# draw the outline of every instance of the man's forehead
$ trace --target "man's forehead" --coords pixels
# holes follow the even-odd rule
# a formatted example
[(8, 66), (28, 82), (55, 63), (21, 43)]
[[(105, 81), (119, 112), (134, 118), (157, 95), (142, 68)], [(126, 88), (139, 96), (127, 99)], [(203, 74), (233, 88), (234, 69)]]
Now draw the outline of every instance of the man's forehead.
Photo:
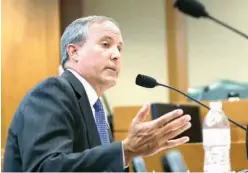
[(103, 38), (109, 39), (113, 39), (117, 38), (118, 39), (122, 42), (123, 42), (121, 32), (119, 28), (114, 23), (110, 21), (107, 21), (99, 23), (94, 23), (90, 25), (89, 30), (89, 34), (90, 34)]

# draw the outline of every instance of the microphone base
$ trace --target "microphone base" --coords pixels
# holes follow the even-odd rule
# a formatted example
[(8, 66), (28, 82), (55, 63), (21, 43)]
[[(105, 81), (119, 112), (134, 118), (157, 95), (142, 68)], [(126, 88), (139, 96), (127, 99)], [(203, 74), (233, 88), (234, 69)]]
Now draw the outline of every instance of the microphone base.
[(246, 151), (247, 161), (248, 159), (248, 126), (247, 124), (246, 131)]

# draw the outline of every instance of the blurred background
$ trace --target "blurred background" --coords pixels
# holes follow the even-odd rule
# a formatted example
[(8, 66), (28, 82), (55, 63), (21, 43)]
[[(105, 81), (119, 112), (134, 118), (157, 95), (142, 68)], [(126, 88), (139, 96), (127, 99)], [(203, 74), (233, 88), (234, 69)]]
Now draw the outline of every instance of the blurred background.
[[(188, 100), (164, 88), (146, 89), (135, 85), (135, 79), (138, 73), (152, 76), (162, 83), (168, 84), (184, 91), (201, 100), (207, 95), (205, 100), (226, 99), (232, 90), (239, 96), (241, 92), (243, 99), (248, 98), (248, 41), (209, 20), (200, 19), (198, 20), (180, 15), (172, 6), (173, 0), (2, 0), (2, 60), (2, 107), (1, 112), (2, 148), (4, 148), (8, 127), (16, 108), (27, 91), (40, 81), (50, 76), (55, 76), (59, 74), (60, 56), (60, 37), (68, 24), (77, 18), (90, 15), (104, 15), (114, 18), (120, 25), (125, 45), (122, 61), (122, 68), (118, 84), (107, 92), (106, 96), (110, 109), (121, 106), (141, 105), (146, 102), (157, 102), (170, 103)], [(211, 14), (223, 21), (248, 34), (248, 0), (201, 0)], [(205, 93), (217, 89), (220, 94), (219, 98), (216, 94), (210, 96)]]

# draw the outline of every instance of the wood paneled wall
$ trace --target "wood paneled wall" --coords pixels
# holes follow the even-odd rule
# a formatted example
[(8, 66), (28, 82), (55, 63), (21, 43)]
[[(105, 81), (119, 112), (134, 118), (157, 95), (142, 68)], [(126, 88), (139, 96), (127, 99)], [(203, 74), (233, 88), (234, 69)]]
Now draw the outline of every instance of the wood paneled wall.
[[(180, 90), (186, 92), (188, 91), (188, 60), (187, 55), (188, 57), (187, 46), (187, 35), (186, 16), (185, 16), (177, 11), (173, 6), (174, 2), (174, 0), (166, 0), (166, 5), (165, 9), (166, 17), (166, 36), (167, 54), (168, 78), (168, 83), (169, 85), (179, 89)], [(173, 103), (181, 101), (186, 101), (187, 99), (186, 97), (172, 90), (169, 90), (169, 100), (172, 104)]]
[(60, 55), (59, 51), (60, 33), (59, 10), (59, 0), (3, 0), (2, 3), (2, 76), (2, 114), (1, 118), (2, 122), (1, 127), (2, 132), (1, 136), (2, 142), (1, 141), (2, 148), (4, 148), (9, 125), (16, 109), (26, 92), (41, 80), (49, 76), (53, 76), (58, 74), (58, 70)]

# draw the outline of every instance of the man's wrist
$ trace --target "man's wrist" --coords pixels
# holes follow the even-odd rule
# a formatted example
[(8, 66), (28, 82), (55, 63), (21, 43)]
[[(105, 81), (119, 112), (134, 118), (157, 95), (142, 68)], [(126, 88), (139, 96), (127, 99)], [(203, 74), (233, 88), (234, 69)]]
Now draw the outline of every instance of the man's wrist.
[(134, 157), (135, 157), (134, 153), (129, 149), (127, 140), (126, 138), (123, 142), (122, 140), (123, 148), (125, 163), (125, 165), (129, 165)]

